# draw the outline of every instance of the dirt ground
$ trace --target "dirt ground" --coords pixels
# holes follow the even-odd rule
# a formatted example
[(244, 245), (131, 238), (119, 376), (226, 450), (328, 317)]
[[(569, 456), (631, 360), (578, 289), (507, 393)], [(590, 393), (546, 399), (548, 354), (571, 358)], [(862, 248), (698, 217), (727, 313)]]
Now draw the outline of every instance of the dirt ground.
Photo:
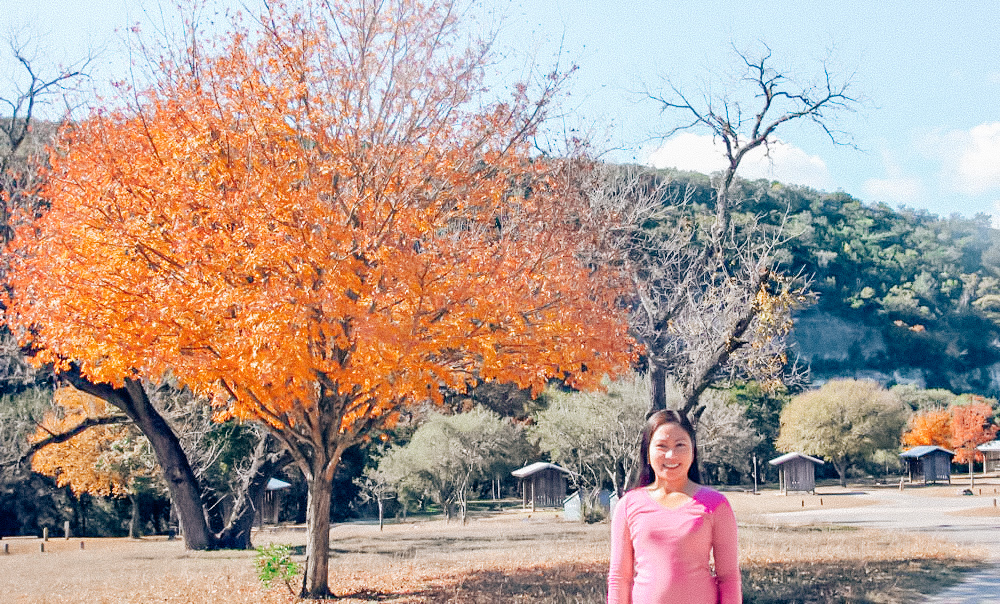
[[(608, 523), (586, 524), (564, 521), (558, 511), (511, 511), (476, 515), (467, 523), (421, 520), (387, 524), (382, 532), (375, 523), (336, 524), (331, 533), (331, 587), (349, 603), (380, 602), (423, 604), (434, 602), (554, 604), (558, 602), (602, 603), (608, 556)], [(727, 492), (741, 525), (741, 563), (748, 602), (911, 602), (925, 592), (956, 583), (964, 573), (981, 567), (977, 552), (943, 540), (902, 533), (810, 527), (782, 527), (765, 521), (768, 513), (865, 507), (877, 503), (858, 488), (821, 487), (815, 495)], [(51, 539), (40, 552), (41, 539), (2, 539), (11, 553), (0, 556), (0, 602), (43, 604), (114, 604), (156, 602), (180, 604), (274, 604), (294, 601), (283, 586), (265, 591), (256, 579), (253, 551), (189, 552), (182, 543), (161, 538), (129, 539)], [(304, 531), (292, 527), (257, 533), (254, 543), (276, 542), (292, 544), (300, 561)]]

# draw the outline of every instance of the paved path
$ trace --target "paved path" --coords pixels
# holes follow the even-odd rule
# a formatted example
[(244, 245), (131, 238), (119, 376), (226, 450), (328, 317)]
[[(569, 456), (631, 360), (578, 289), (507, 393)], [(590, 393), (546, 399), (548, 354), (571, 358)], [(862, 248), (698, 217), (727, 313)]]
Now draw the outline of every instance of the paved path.
[(961, 583), (924, 601), (928, 604), (1000, 604), (1000, 517), (959, 516), (948, 513), (991, 506), (993, 502), (992, 496), (964, 497), (959, 495), (939, 497), (921, 496), (911, 492), (886, 489), (867, 491), (862, 496), (878, 500), (876, 505), (862, 507), (778, 513), (768, 515), (775, 521), (790, 524), (807, 524), (822, 523), (875, 528), (887, 530), (900, 529), (910, 532), (924, 532), (960, 543), (982, 547), (995, 566), (969, 576)]
[(1000, 566), (995, 566), (984, 571), (969, 576), (961, 583), (925, 600), (925, 604), (995, 604), (1000, 601)]
[[(771, 518), (782, 523), (797, 524), (824, 523), (885, 529), (903, 529), (914, 532), (927, 532), (964, 544), (976, 545), (984, 548), (993, 560), (1000, 563), (1000, 516), (992, 517), (959, 516), (948, 513), (991, 506), (994, 497), (985, 495), (976, 497), (950, 496), (922, 496), (906, 490), (886, 489), (866, 491), (858, 495), (878, 501), (876, 505), (862, 507), (831, 509), (818, 509), (770, 514)], [(1000, 504), (1000, 495), (996, 496)], [(837, 495), (843, 497), (851, 495)]]

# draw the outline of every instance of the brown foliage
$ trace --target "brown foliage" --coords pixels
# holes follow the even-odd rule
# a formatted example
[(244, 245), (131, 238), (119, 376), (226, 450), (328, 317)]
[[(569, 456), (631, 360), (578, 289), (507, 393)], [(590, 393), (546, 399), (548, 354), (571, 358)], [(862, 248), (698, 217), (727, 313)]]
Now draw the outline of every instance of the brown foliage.
[(974, 396), (971, 404), (952, 407), (952, 439), (951, 443), (955, 451), (955, 461), (961, 463), (969, 463), (971, 468), (972, 461), (984, 459), (982, 453), (977, 450), (977, 446), (994, 439), (998, 430), (997, 426), (992, 424), (993, 409), (982, 397)]

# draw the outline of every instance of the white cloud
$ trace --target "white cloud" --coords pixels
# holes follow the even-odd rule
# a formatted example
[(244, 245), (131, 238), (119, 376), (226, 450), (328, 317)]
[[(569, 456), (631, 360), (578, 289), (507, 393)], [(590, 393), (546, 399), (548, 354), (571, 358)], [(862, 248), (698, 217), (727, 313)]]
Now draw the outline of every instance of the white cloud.
[[(776, 180), (784, 183), (804, 185), (818, 189), (830, 189), (832, 180), (825, 162), (818, 156), (810, 155), (801, 149), (776, 139), (768, 149), (759, 147), (745, 156), (740, 166), (739, 173), (743, 178)], [(670, 167), (682, 170), (710, 173), (724, 169), (726, 165), (722, 145), (714, 141), (711, 136), (682, 132), (665, 141), (660, 147), (649, 154), (646, 163), (658, 168)]]
[(994, 123), (978, 125), (969, 131), (967, 143), (958, 159), (957, 168), (957, 184), (960, 191), (975, 194), (980, 194), (989, 190), (1000, 188), (1000, 123)]
[(919, 178), (911, 176), (905, 176), (895, 153), (885, 147), (882, 151), (882, 161), (886, 174), (886, 178), (869, 178), (864, 182), (862, 187), (866, 200), (886, 203), (890, 205), (913, 205), (924, 193), (924, 184)]
[(967, 195), (978, 195), (1000, 189), (1000, 121), (978, 125), (968, 130), (958, 130), (934, 134), (926, 138), (921, 145), (924, 151), (942, 164), (942, 182), (951, 189)]
[(909, 177), (898, 176), (881, 179), (873, 178), (864, 181), (863, 188), (866, 200), (886, 203), (890, 205), (912, 205), (921, 195), (923, 188), (920, 179)]
[(708, 174), (723, 169), (726, 164), (723, 153), (715, 144), (711, 136), (694, 134), (689, 132), (682, 132), (665, 141), (660, 147), (652, 152), (647, 159), (646, 163), (656, 168), (674, 168), (686, 171), (695, 171)]

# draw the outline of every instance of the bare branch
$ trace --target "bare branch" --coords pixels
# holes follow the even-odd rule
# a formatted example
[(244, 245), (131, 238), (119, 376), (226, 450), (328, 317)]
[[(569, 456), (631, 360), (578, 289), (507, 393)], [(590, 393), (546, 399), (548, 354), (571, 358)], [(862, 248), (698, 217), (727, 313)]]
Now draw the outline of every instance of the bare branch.
[(132, 422), (126, 415), (114, 415), (112, 416), (107, 416), (87, 418), (71, 429), (67, 431), (58, 433), (50, 433), (48, 437), (33, 443), (16, 463), (23, 463), (30, 459), (35, 453), (50, 445), (65, 442), (93, 427), (111, 425), (118, 425)]
[(614, 240), (623, 268), (631, 278), (635, 293), (632, 320), (633, 333), (646, 347), (653, 382), (652, 409), (664, 408), (667, 377), (676, 383), (682, 399), (676, 404), (695, 421), (705, 408), (699, 397), (709, 388), (720, 383), (740, 379), (756, 379), (775, 386), (785, 379), (801, 379), (798, 366), (786, 373), (785, 345), (792, 310), (814, 300), (804, 275), (784, 275), (775, 267), (775, 253), (795, 235), (786, 231), (787, 212), (775, 225), (738, 211), (745, 199), (739, 196), (737, 173), (746, 156), (760, 146), (767, 150), (785, 124), (805, 120), (818, 125), (835, 143), (844, 144), (840, 133), (828, 126), (834, 113), (853, 110), (858, 102), (850, 93), (850, 80), (838, 84), (824, 63), (818, 84), (798, 87), (787, 73), (772, 67), (772, 52), (766, 45), (759, 56), (736, 52), (744, 74), (739, 83), (749, 92), (741, 96), (703, 94), (697, 99), (666, 80), (667, 94), (646, 93), (649, 98), (660, 105), (661, 113), (679, 113), (681, 123), (667, 131), (663, 139), (683, 130), (705, 129), (720, 143), (728, 165), (711, 179), (712, 201), (700, 207), (686, 202), (687, 195), (661, 173), (624, 169), (603, 173), (611, 181), (594, 191), (600, 205), (627, 217), (631, 228), (615, 234)]

